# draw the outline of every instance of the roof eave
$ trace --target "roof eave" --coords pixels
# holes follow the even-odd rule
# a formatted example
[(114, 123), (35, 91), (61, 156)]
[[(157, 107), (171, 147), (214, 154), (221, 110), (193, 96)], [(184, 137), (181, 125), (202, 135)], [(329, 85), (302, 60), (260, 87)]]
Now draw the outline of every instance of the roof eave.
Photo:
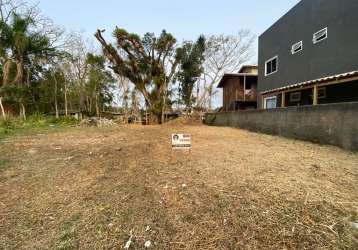
[(262, 95), (271, 94), (277, 92), (288, 90), (296, 88), (308, 86), (318, 83), (322, 83), (336, 81), (343, 79), (348, 79), (353, 77), (358, 76), (358, 71), (354, 71), (350, 72), (334, 75), (321, 78), (303, 82), (290, 85), (274, 89), (261, 92)]
[(224, 81), (226, 77), (233, 77), (250, 76), (256, 76), (257, 78), (258, 74), (256, 73), (225, 73), (221, 79), (217, 87), (218, 88), (223, 88), (224, 84)]

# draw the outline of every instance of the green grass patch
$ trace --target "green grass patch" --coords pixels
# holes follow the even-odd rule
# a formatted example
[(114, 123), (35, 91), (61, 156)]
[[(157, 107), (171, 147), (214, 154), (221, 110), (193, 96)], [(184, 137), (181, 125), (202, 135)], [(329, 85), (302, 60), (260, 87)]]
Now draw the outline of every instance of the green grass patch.
[(205, 124), (210, 125), (211, 125), (215, 122), (216, 118), (216, 115), (214, 114), (208, 114), (205, 118)]
[(9, 160), (0, 158), (0, 169), (6, 168), (4, 167), (8, 164)]
[(69, 219), (62, 224), (60, 232), (59, 239), (58, 249), (64, 250), (77, 249), (78, 249), (79, 245), (78, 239), (77, 238), (76, 227), (76, 223), (81, 219), (81, 215), (77, 213), (73, 215), (69, 218)]
[(62, 117), (58, 119), (52, 116), (48, 116), (41, 114), (37, 113), (30, 116), (26, 119), (22, 119), (15, 117), (10, 116), (5, 119), (0, 119), (0, 139), (9, 136), (21, 134), (29, 134), (33, 133), (61, 128), (72, 126), (79, 124), (77, 120), (73, 118), (68, 118)]

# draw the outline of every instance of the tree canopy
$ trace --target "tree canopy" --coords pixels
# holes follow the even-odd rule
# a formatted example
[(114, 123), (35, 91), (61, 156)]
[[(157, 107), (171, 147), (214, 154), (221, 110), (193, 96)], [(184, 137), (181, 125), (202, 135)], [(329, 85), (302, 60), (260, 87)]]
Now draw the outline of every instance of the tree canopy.
[(177, 79), (179, 82), (179, 91), (180, 97), (187, 110), (190, 111), (195, 101), (193, 94), (193, 89), (196, 83), (203, 72), (204, 53), (206, 45), (204, 36), (200, 36), (196, 43), (186, 42), (182, 47), (177, 50), (177, 53), (181, 63), (180, 69), (177, 74)]
[(172, 80), (180, 60), (177, 53), (178, 49), (175, 48), (176, 44), (176, 39), (169, 33), (167, 33), (164, 29), (158, 38), (152, 33), (147, 33), (142, 37), (136, 34), (127, 32), (126, 30), (117, 27), (113, 33), (113, 35), (116, 40), (115, 46), (107, 42), (102, 35), (103, 31), (98, 30), (95, 36), (102, 46), (103, 52), (108, 59), (114, 72), (119, 75), (129, 79), (134, 84), (136, 89), (142, 94), (152, 114), (157, 118), (160, 123), (161, 117), (167, 96), (167, 91), (168, 85)]

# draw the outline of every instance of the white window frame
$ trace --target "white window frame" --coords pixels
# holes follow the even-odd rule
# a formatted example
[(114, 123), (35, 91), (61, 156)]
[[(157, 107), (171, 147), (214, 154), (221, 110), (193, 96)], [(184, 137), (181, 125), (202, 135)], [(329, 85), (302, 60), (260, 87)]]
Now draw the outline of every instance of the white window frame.
[[(278, 64), (279, 66), (278, 59), (278, 55), (275, 56), (269, 59), (265, 62), (265, 76), (268, 76), (273, 74), (277, 72), (278, 72)], [(267, 71), (267, 64), (272, 61), (275, 60), (276, 58), (276, 70), (268, 74)]]
[[(300, 102), (301, 100), (301, 92), (291, 92), (290, 95), (290, 102)], [(297, 95), (297, 98), (296, 99), (292, 97), (295, 95)]]
[[(298, 53), (303, 50), (303, 41), (299, 41), (301, 42), (298, 42), (292, 45), (291, 50), (291, 54), (293, 55), (297, 53)], [(300, 46), (300, 49), (296, 51), (295, 52), (295, 47), (297, 47)]]
[[(328, 27), (325, 28), (320, 30), (313, 34), (313, 44), (316, 44), (325, 40), (328, 38)], [(320, 40), (317, 39), (320, 37), (317, 37), (319, 33), (322, 33), (320, 32), (325, 32), (325, 38), (324, 38)]]
[[(277, 107), (277, 96), (271, 96), (269, 97), (265, 97), (264, 100), (264, 109), (268, 109), (267, 106), (267, 101), (270, 100), (275, 100), (276, 102), (276, 109)], [(275, 108), (271, 108), (269, 109), (273, 109)]]

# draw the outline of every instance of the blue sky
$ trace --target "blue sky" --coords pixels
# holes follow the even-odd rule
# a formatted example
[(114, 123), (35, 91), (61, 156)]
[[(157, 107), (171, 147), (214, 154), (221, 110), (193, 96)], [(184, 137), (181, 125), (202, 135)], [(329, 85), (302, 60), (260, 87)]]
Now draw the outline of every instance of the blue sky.
[(97, 28), (105, 28), (108, 32), (113, 30), (116, 25), (123, 27), (132, 32), (142, 34), (148, 31), (158, 33), (163, 29), (165, 29), (173, 34), (180, 41), (186, 39), (194, 39), (201, 34), (207, 35), (224, 33), (227, 34), (234, 33), (241, 28), (250, 29), (254, 34), (259, 35), (269, 27), (292, 7), (300, 1), (298, 0), (276, 0), (272, 1), (258, 0), (168, 0), (101, 0), (31, 0), (30, 3), (38, 3), (44, 15), (49, 17), (55, 21), (55, 23), (69, 30), (84, 30), (86, 35), (92, 39), (92, 35)]
[[(155, 32), (157, 35), (163, 28), (173, 34), (179, 41), (196, 39), (201, 34), (207, 35), (218, 34), (232, 34), (236, 32), (240, 29), (250, 29), (257, 37), (262, 33), (295, 5), (300, 1), (298, 0), (277, 0), (271, 1), (259, 0), (148, 0), (46, 0), (27, 0), (31, 3), (38, 3), (44, 15), (50, 18), (58, 25), (69, 31), (84, 31), (85, 36), (93, 41), (93, 44), (98, 46), (93, 36), (94, 32), (98, 29), (107, 29), (106, 35), (108, 39), (116, 25), (126, 29), (131, 32), (142, 34), (149, 32)], [(221, 93), (214, 100), (214, 106), (221, 106)], [(257, 42), (255, 48), (256, 55), (247, 63), (257, 63)]]

